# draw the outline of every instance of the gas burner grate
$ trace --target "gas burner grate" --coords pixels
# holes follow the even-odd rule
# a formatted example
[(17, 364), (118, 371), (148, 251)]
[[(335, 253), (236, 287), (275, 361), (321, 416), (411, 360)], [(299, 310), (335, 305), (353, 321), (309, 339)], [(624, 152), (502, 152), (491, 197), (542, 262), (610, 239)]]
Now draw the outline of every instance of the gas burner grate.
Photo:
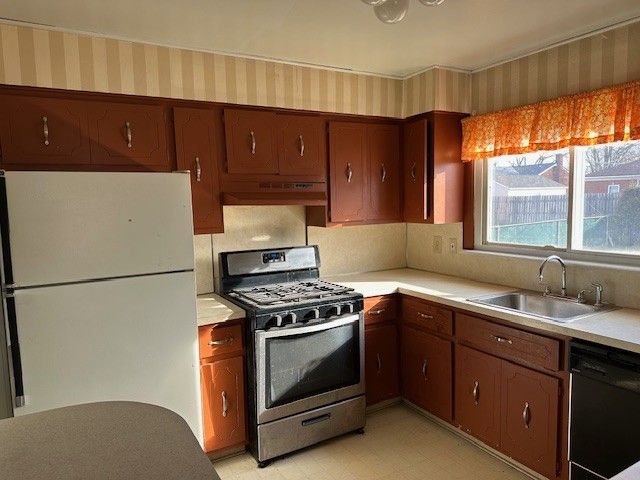
[(305, 301), (332, 297), (353, 291), (353, 289), (320, 280), (315, 281), (297, 282), (261, 286), (257, 287), (236, 289), (231, 292), (238, 297), (249, 301), (258, 305), (264, 305), (264, 306)]

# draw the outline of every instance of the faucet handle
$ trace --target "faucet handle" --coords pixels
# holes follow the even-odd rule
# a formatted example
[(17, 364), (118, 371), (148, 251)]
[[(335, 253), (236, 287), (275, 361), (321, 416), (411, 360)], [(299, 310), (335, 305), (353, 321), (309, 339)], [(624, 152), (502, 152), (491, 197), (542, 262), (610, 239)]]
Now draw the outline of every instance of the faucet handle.
[(594, 304), (594, 306), (598, 307), (603, 305), (602, 298), (603, 290), (603, 286), (599, 283), (591, 283), (591, 286), (595, 288), (594, 289), (593, 291), (595, 295)]

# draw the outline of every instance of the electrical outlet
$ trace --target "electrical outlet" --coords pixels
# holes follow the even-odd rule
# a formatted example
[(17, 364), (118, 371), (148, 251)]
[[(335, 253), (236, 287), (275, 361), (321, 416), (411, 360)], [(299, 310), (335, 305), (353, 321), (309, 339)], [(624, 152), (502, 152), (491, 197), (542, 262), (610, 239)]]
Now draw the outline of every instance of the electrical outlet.
[(450, 239), (449, 237), (449, 248), (448, 250), (450, 254), (454, 254), (457, 253), (458, 249), (458, 242), (457, 238), (455, 238), (451, 237)]
[(441, 254), (442, 252), (442, 245), (443, 241), (442, 236), (434, 236), (433, 239), (433, 252), (437, 254)]

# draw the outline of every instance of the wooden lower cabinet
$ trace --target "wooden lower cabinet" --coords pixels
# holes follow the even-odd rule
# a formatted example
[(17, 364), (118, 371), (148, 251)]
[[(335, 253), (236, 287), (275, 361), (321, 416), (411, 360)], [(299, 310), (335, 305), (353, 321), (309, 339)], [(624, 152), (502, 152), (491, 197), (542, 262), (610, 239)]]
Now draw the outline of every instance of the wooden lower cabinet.
[(242, 356), (204, 362), (200, 366), (205, 451), (212, 452), (243, 444), (246, 438), (245, 417), (244, 366)]
[(452, 420), (452, 342), (407, 326), (403, 326), (401, 339), (402, 345), (401, 365), (402, 377), (402, 395), (416, 405), (449, 422)]
[(550, 478), (555, 478), (557, 466), (559, 391), (559, 379), (503, 361), (502, 368), (502, 414), (501, 437), (502, 450), (509, 456), (536, 471)]
[(396, 325), (386, 325), (379, 327), (373, 327), (365, 331), (365, 367), (366, 397), (367, 405), (371, 405), (382, 401), (391, 399), (399, 396), (398, 366), (398, 343)]
[(455, 352), (455, 421), (463, 430), (481, 440), (494, 448), (499, 448), (500, 444), (501, 412), (501, 370), (502, 360), (473, 349), (458, 345)]

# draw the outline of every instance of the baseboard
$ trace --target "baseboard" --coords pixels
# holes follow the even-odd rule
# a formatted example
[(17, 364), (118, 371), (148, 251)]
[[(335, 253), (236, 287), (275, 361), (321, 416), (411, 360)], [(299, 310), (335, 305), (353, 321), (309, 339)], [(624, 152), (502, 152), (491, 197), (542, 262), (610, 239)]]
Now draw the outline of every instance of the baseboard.
[(473, 444), (487, 453), (493, 456), (535, 480), (548, 480), (547, 478), (519, 463), (502, 453), (485, 444), (481, 441), (461, 430), (453, 425), (426, 411), (405, 399), (401, 399), (402, 403), (431, 421), (445, 428), (459, 437)]
[(370, 414), (389, 407), (395, 405), (402, 403), (402, 397), (398, 397), (383, 401), (366, 407), (366, 414)]
[(235, 456), (242, 454), (246, 451), (246, 445), (243, 443), (238, 445), (206, 453), (208, 457), (212, 462)]

